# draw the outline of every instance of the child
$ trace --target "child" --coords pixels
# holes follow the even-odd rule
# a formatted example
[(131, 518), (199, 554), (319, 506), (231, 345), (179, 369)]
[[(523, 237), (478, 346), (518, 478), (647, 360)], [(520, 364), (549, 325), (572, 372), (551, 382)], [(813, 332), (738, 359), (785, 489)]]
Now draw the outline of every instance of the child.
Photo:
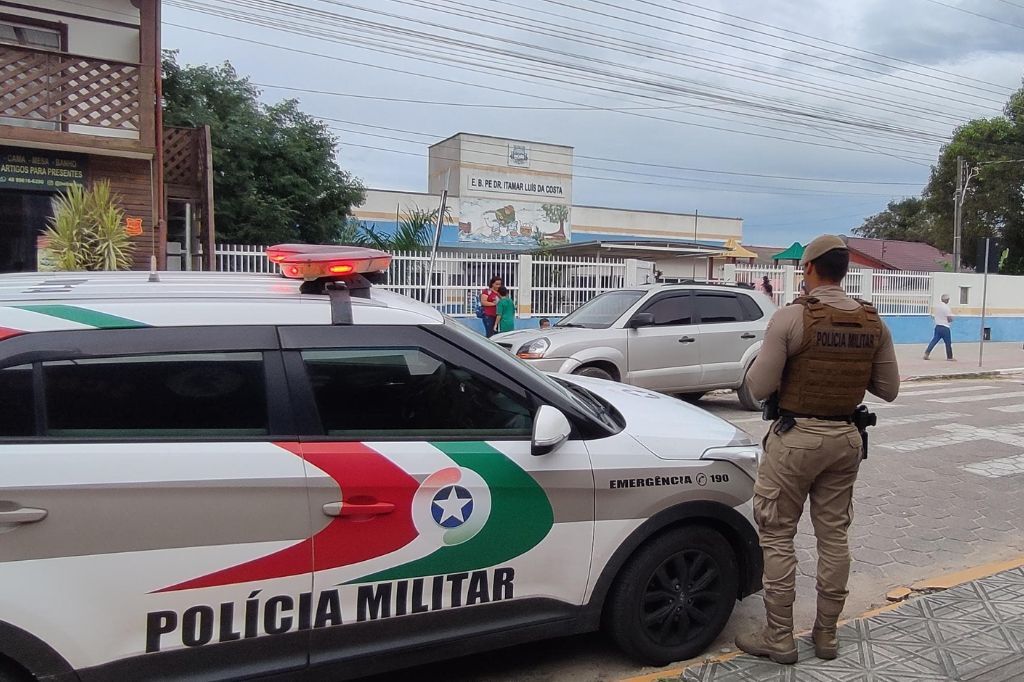
[(498, 290), (500, 298), (497, 303), (495, 327), (495, 332), (499, 333), (513, 331), (515, 328), (515, 305), (511, 298), (508, 290), (505, 286), (501, 286)]
[(543, 330), (544, 329), (549, 329), (551, 326), (549, 318), (544, 317), (539, 320), (539, 328)]

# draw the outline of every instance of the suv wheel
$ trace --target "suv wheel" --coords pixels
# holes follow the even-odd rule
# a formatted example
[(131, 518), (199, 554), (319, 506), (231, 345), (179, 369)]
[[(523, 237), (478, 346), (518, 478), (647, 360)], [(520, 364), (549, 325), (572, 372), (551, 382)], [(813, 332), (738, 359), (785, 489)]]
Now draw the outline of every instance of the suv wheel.
[(587, 366), (576, 370), (572, 374), (588, 377), (614, 381), (614, 377), (607, 371), (597, 366)]
[(743, 382), (736, 392), (742, 407), (747, 410), (754, 411), (761, 411), (761, 403), (754, 398), (747, 383), (746, 378), (745, 377)]
[(721, 534), (709, 528), (693, 526), (671, 530), (659, 536), (645, 546), (631, 559), (617, 579), (605, 610), (606, 628), (613, 639), (627, 654), (651, 665), (659, 666), (697, 656), (705, 650), (722, 631), (732, 612), (738, 592), (738, 577), (735, 558), (731, 546)]

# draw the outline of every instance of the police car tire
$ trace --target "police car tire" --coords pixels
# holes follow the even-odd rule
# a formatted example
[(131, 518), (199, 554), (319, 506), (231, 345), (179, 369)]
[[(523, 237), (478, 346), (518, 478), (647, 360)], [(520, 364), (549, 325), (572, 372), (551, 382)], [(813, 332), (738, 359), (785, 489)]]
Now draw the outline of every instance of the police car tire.
[[(733, 610), (738, 590), (737, 562), (731, 545), (718, 531), (702, 526), (687, 526), (669, 530), (649, 541), (631, 558), (616, 579), (604, 611), (605, 629), (618, 646), (628, 655), (648, 665), (660, 666), (697, 656), (707, 649), (724, 628)], [(708, 620), (681, 643), (668, 645), (657, 642), (649, 634), (642, 623), (648, 586), (656, 571), (668, 560), (682, 552), (690, 552), (703, 555), (704, 560), (711, 560), (718, 577), (712, 588), (717, 598), (701, 610)]]
[(22, 669), (5, 659), (0, 654), (0, 682), (24, 682), (32, 678), (22, 671)]
[(614, 377), (610, 373), (605, 370), (595, 366), (589, 366), (578, 369), (573, 373), (576, 375), (613, 381)]
[(744, 409), (752, 411), (760, 411), (761, 407), (760, 402), (755, 399), (752, 394), (745, 379), (741, 386), (737, 390), (737, 395), (741, 404)]

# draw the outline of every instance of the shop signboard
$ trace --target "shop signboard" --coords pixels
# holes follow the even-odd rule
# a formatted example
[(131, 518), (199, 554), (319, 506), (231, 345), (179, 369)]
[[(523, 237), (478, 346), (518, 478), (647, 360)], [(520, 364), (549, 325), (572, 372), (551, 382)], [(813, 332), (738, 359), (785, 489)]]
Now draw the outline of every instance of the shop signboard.
[(0, 189), (55, 191), (61, 191), (72, 185), (84, 185), (86, 177), (87, 157), (83, 155), (52, 152), (44, 150), (30, 150), (4, 147), (0, 147)]

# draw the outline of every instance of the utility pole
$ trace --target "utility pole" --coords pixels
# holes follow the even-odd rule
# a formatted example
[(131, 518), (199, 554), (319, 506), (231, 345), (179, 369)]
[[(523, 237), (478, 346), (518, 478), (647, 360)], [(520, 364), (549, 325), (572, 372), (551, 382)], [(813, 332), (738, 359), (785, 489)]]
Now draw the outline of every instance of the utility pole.
[(957, 165), (956, 185), (954, 197), (955, 213), (954, 212), (953, 259), (954, 272), (960, 273), (961, 269), (962, 233), (962, 211), (964, 196), (964, 175), (965, 161), (963, 156), (958, 156), (956, 161)]

